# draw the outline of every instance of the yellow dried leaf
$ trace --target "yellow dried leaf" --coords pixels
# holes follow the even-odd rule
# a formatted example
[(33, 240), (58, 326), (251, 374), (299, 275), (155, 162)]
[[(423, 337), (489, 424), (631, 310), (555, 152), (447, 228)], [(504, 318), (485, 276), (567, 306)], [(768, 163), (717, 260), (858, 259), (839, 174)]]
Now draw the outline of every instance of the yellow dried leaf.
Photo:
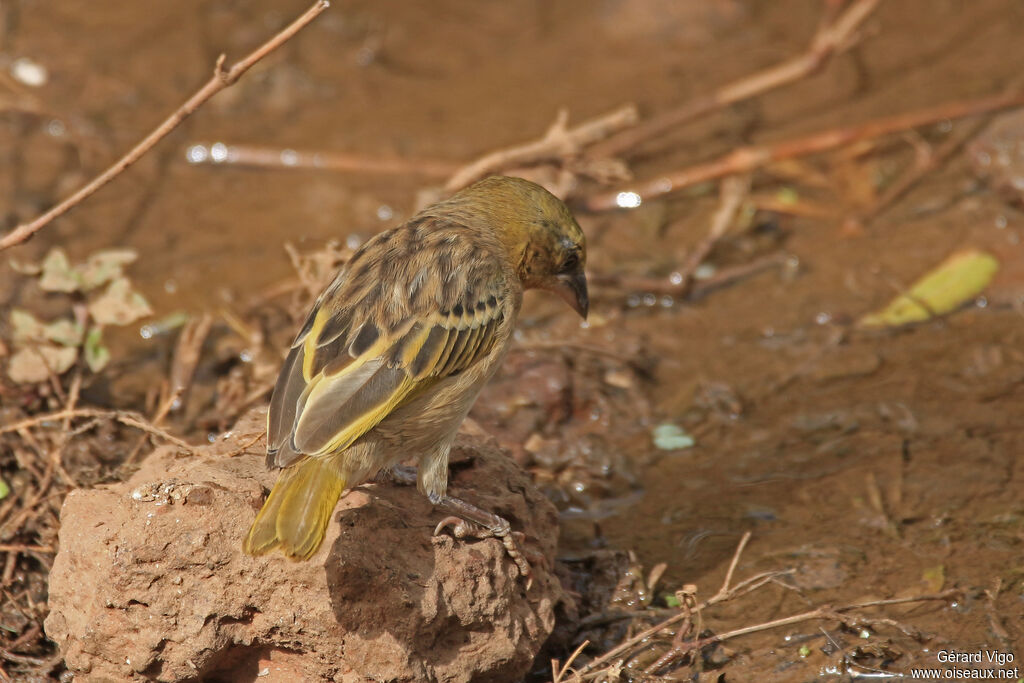
[(858, 326), (867, 328), (894, 327), (927, 320), (935, 316), (950, 313), (979, 295), (991, 281), (1000, 265), (993, 256), (978, 250), (970, 249), (955, 253), (914, 283), (906, 293), (897, 297), (882, 310), (866, 315), (860, 319)]
[(922, 576), (922, 582), (926, 585), (929, 592), (936, 593), (941, 591), (945, 582), (945, 572), (944, 565), (937, 565), (937, 566), (925, 569)]

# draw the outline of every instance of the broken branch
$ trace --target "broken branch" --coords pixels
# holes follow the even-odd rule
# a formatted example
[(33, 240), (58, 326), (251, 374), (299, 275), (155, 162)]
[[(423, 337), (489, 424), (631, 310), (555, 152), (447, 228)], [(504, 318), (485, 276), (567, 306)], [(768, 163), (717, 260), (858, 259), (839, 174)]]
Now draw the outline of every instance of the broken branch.
[(708, 95), (696, 98), (678, 108), (656, 116), (630, 130), (618, 134), (593, 148), (591, 152), (596, 156), (613, 157), (635, 149), (641, 144), (660, 135), (670, 129), (736, 103), (792, 83), (810, 75), (823, 67), (832, 56), (848, 48), (855, 38), (856, 31), (882, 0), (858, 0), (834, 20), (823, 23), (816, 32), (807, 51), (798, 56), (729, 84)]
[(573, 128), (567, 126), (568, 110), (561, 110), (552, 125), (540, 140), (491, 152), (455, 172), (445, 184), (444, 190), (450, 193), (467, 186), (477, 180), (500, 170), (573, 156), (579, 153), (580, 149), (606, 137), (612, 133), (635, 124), (639, 116), (634, 105), (630, 104), (598, 117), (584, 122)]
[(863, 140), (876, 138), (951, 119), (956, 119), (1024, 106), (1024, 92), (1013, 92), (972, 100), (953, 102), (871, 121), (860, 125), (826, 130), (803, 137), (772, 144), (740, 147), (714, 161), (699, 164), (660, 176), (634, 187), (593, 195), (583, 200), (581, 208), (593, 212), (636, 207), (643, 201), (666, 195), (697, 184), (740, 173), (749, 173), (769, 163), (822, 153)]
[(256, 63), (285, 43), (329, 7), (329, 0), (317, 0), (306, 12), (254, 51), (227, 69), (224, 68), (225, 55), (221, 55), (216, 62), (213, 75), (208, 82), (133, 148), (102, 173), (63, 201), (30, 222), (20, 224), (0, 239), (0, 251), (25, 242), (42, 228), (93, 194), (127, 169), (214, 95), (232, 85)]

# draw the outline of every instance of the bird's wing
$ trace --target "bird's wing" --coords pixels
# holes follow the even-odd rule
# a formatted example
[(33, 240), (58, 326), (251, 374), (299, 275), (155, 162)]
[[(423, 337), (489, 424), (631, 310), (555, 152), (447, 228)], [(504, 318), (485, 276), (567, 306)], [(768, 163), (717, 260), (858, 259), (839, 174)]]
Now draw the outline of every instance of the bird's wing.
[(348, 447), (398, 407), (445, 377), (457, 375), (492, 352), (501, 323), (509, 316), (509, 276), (492, 250), (469, 243), (454, 230), (413, 225), (384, 233), (367, 244), (318, 300), (292, 347), (275, 387), (268, 417), (268, 465), (285, 467), (303, 456), (326, 455)]

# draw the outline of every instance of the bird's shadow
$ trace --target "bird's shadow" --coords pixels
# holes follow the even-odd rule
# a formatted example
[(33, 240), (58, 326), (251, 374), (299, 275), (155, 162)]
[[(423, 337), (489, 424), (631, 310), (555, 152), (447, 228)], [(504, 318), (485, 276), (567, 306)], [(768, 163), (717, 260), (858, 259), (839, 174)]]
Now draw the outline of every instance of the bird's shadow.
[(425, 497), (413, 487), (386, 483), (363, 487), (358, 490), (368, 496), (366, 504), (339, 510), (331, 522), (340, 526), (340, 533), (331, 546), (325, 565), (326, 577), (334, 615), (342, 629), (364, 643), (377, 640), (385, 633), (391, 634), (390, 642), (405, 643), (412, 655), (425, 648), (433, 649), (433, 653), (421, 652), (436, 661), (439, 650), (436, 642), (423, 642), (422, 634), (436, 629), (423, 629), (425, 622), (450, 619), (445, 601), (440, 594), (427, 595), (428, 591), (439, 592), (442, 588), (434, 576), (437, 551), (450, 552), (455, 541), (449, 537), (433, 537), (433, 528), (439, 516)]

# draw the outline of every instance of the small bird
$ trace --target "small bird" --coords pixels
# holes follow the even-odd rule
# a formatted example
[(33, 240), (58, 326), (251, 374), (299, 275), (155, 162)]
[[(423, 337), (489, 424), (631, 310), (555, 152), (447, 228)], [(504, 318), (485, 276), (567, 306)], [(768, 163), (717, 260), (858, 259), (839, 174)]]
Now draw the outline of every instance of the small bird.
[(403, 225), (376, 235), (361, 247), (318, 298), (293, 343), (274, 388), (268, 415), (267, 466), (283, 470), (244, 540), (243, 551), (254, 556), (277, 549), (296, 561), (310, 558), (320, 548), (332, 512), (342, 493), (411, 458), (418, 458), (417, 487), (434, 503), (500, 537), (523, 573), (529, 568), (517, 553), (506, 520), (447, 495), (448, 457), (455, 435), (482, 387), (497, 370), (509, 347), (525, 289), (540, 288), (557, 293), (585, 320), (588, 310), (585, 236), (565, 204), (538, 185), (516, 177), (489, 177), (420, 212)]

